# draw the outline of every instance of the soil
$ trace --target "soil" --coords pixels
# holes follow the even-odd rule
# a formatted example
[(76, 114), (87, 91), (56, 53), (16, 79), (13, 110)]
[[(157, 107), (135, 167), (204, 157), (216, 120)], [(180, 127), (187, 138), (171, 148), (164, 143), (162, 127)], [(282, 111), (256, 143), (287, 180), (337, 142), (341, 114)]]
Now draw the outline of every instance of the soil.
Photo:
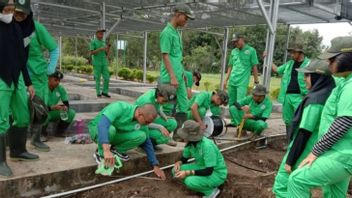
[[(276, 171), (280, 164), (285, 152), (282, 150), (276, 148), (256, 149), (252, 149), (233, 152), (228, 152), (224, 155), (228, 168), (228, 177), (225, 183), (221, 187), (222, 191), (218, 198), (275, 198), (271, 190), (274, 180)], [(202, 196), (185, 188), (179, 180), (173, 179), (172, 178), (169, 170), (167, 181), (159, 181), (152, 174), (148, 177), (135, 179), (86, 192), (69, 196), (73, 198), (95, 198), (99, 197), (110, 198), (196, 198)], [(313, 197), (323, 197), (320, 191), (313, 191)], [(244, 164), (247, 168), (243, 167)]]

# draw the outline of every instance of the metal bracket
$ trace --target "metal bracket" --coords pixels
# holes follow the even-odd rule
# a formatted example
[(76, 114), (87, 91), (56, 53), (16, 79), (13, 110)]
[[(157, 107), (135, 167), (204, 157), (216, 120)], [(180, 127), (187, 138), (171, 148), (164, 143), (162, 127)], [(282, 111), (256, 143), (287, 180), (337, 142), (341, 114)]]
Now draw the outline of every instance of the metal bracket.
[(269, 20), (269, 16), (268, 16), (262, 0), (257, 0), (258, 5), (261, 11), (261, 12), (265, 19), (269, 29), (272, 34), (274, 34), (275, 30), (272, 24), (270, 18)]

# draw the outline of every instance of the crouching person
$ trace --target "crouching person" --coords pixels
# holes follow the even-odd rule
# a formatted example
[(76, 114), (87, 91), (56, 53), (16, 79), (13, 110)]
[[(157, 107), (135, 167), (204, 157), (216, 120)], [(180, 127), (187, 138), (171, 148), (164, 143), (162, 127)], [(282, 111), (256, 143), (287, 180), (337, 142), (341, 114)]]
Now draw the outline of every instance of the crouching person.
[[(203, 136), (204, 131), (203, 131), (198, 123), (192, 120), (187, 120), (184, 124), (182, 128), (178, 129), (178, 134), (186, 143), (181, 160), (176, 162), (172, 172), (175, 177), (182, 180), (185, 185), (190, 189), (197, 192), (203, 193), (205, 197), (216, 197), (220, 193), (219, 186), (224, 183), (227, 177), (227, 168), (223, 157), (217, 146), (210, 140)], [(195, 162), (191, 163), (187, 163), (189, 158), (195, 158)]]
[(266, 120), (270, 117), (272, 110), (272, 103), (268, 97), (266, 97), (267, 92), (266, 88), (262, 85), (256, 85), (253, 90), (252, 96), (248, 96), (231, 105), (229, 110), (231, 118), (231, 125), (235, 126), (239, 126), (243, 120), (244, 122), (243, 129), (248, 130), (254, 132), (253, 137), (261, 134), (268, 126)]
[[(49, 122), (54, 122), (58, 121), (57, 127), (55, 131), (55, 136), (62, 136), (62, 135), (70, 125), (73, 121), (76, 113), (73, 109), (69, 107), (69, 99), (66, 91), (64, 87), (59, 83), (63, 78), (63, 74), (59, 71), (57, 71), (50, 75), (49, 76), (48, 85), (49, 89), (48, 104), (49, 110), (48, 118), (43, 130), (43, 135), (47, 135), (46, 128)], [(61, 100), (62, 104), (58, 104)]]
[(175, 146), (178, 144), (171, 139), (170, 134), (177, 128), (177, 123), (175, 119), (170, 117), (166, 116), (163, 110), (162, 105), (166, 104), (170, 104), (176, 102), (176, 88), (170, 85), (166, 84), (159, 84), (157, 88), (148, 91), (138, 98), (134, 103), (139, 106), (147, 104), (152, 104), (156, 109), (158, 113), (158, 117), (150, 124), (148, 126), (149, 131), (149, 135), (154, 145), (163, 144), (167, 144), (171, 146)]
[(141, 106), (132, 105), (126, 102), (119, 101), (110, 104), (101, 111), (88, 125), (89, 130), (92, 140), (98, 144), (97, 152), (94, 155), (97, 163), (100, 164), (103, 158), (106, 166), (114, 166), (115, 162), (115, 158), (114, 155), (117, 155), (121, 160), (125, 161), (129, 160), (129, 156), (127, 155), (127, 151), (141, 146), (143, 148), (147, 155), (148, 160), (152, 166), (156, 175), (165, 180), (165, 174), (159, 167), (159, 163), (155, 155), (152, 142), (148, 136), (146, 127), (158, 116), (155, 108), (152, 104), (148, 104)]
[(216, 109), (221, 105), (227, 105), (229, 99), (228, 95), (225, 91), (219, 90), (217, 90), (213, 92), (202, 92), (192, 97), (190, 109), (191, 110), (187, 112), (187, 115), (188, 119), (192, 119), (196, 121), (200, 124), (201, 129), (205, 129), (206, 127), (202, 120), (206, 114), (208, 110), (210, 111), (214, 109)]

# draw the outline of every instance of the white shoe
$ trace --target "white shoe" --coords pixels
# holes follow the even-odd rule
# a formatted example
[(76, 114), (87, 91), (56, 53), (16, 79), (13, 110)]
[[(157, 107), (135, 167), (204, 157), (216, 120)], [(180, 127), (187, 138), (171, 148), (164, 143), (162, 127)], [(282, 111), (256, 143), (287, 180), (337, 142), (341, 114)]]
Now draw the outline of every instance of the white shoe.
[(203, 198), (215, 198), (220, 194), (220, 190), (217, 188), (215, 188), (212, 193), (208, 196), (203, 196)]

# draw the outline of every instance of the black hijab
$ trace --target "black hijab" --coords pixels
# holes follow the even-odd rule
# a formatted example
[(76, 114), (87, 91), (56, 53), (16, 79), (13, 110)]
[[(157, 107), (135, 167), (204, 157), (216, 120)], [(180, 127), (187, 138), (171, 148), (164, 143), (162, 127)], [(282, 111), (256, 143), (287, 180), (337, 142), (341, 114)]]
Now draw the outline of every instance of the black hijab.
[(311, 73), (311, 81), (312, 87), (309, 91), (307, 95), (305, 96), (295, 112), (293, 120), (288, 132), (288, 136), (291, 140), (293, 137), (294, 131), (296, 131), (299, 127), (302, 117), (304, 108), (311, 104), (320, 104), (324, 105), (327, 99), (331, 93), (335, 86), (335, 82), (332, 76), (330, 75), (324, 75), (315, 73)]

